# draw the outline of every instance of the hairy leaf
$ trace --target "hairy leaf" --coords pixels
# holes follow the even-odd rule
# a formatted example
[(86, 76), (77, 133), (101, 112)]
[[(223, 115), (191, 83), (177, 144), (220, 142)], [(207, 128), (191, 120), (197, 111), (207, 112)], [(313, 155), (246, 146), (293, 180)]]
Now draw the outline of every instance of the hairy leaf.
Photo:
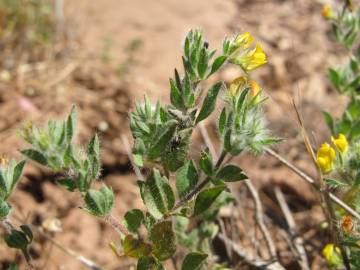
[(176, 241), (175, 234), (173, 230), (171, 221), (162, 221), (162, 222), (155, 224), (152, 228), (150, 232), (150, 239), (153, 244), (153, 253), (155, 257), (161, 261), (166, 260), (173, 256), (176, 250)]
[(176, 187), (180, 198), (182, 198), (188, 194), (196, 185), (198, 181), (198, 177), (197, 172), (192, 160), (188, 160), (184, 165), (184, 166), (179, 169), (176, 176)]
[(225, 188), (225, 186), (217, 186), (211, 188), (205, 189), (199, 193), (195, 201), (194, 214), (194, 215), (198, 215), (202, 213), (210, 207)]

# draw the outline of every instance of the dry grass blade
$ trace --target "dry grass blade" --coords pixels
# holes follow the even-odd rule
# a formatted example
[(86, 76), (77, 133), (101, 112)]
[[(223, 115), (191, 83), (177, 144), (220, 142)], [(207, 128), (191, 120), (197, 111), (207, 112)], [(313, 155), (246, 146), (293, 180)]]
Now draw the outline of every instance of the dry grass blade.
[(288, 232), (289, 232), (292, 241), (291, 241), (295, 248), (297, 253), (298, 260), (300, 265), (303, 270), (309, 270), (309, 264), (308, 260), (304, 246), (303, 240), (297, 233), (295, 220), (294, 219), (290, 209), (285, 199), (284, 195), (279, 187), (275, 187), (274, 189), (275, 195), (279, 203), (281, 209), (283, 213), (289, 228)]

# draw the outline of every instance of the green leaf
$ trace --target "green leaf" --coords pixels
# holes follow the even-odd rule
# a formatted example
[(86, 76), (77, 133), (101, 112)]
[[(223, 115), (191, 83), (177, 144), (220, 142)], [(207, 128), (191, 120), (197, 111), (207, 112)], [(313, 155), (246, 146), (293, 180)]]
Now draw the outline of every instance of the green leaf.
[(336, 89), (339, 89), (340, 88), (341, 78), (339, 72), (334, 69), (330, 68), (328, 72), (329, 74), (329, 78), (331, 82)]
[(360, 121), (359, 121), (353, 125), (350, 132), (350, 136), (352, 140), (353, 140), (359, 137), (360, 135)]
[(99, 138), (97, 134), (95, 134), (89, 143), (88, 148), (87, 150), (88, 154), (96, 156), (99, 160), (100, 156), (100, 143)]
[(19, 269), (17, 265), (14, 263), (13, 263), (6, 269), (9, 270), (18, 270)]
[(152, 249), (151, 245), (140, 240), (135, 238), (131, 235), (127, 235), (123, 241), (122, 243), (124, 252), (127, 256), (134, 258), (139, 258), (148, 256), (151, 253)]
[(181, 92), (172, 79), (170, 79), (170, 91), (171, 89), (170, 96), (171, 104), (180, 110), (184, 109), (184, 101), (183, 101)]
[(184, 166), (179, 169), (176, 176), (176, 187), (180, 198), (184, 197), (195, 188), (196, 185), (198, 181), (198, 177), (197, 172), (192, 160), (188, 160), (184, 165)]
[(71, 165), (73, 160), (74, 160), (73, 151), (73, 146), (70, 144), (69, 144), (64, 153), (63, 158), (63, 162), (65, 167), (69, 167)]
[(157, 219), (160, 219), (173, 208), (175, 201), (174, 195), (170, 185), (168, 184), (168, 180), (160, 174), (158, 170), (154, 169), (153, 171), (145, 182), (138, 181), (145, 184), (139, 184), (142, 191), (142, 195), (144, 203), (152, 216)]
[(216, 178), (218, 178), (226, 182), (232, 182), (239, 181), (247, 179), (247, 176), (243, 173), (242, 169), (237, 166), (233, 165), (228, 165), (224, 167), (217, 173)]
[(214, 61), (212, 65), (211, 71), (209, 75), (209, 76), (213, 74), (219, 70), (223, 65), (226, 61), (227, 60), (227, 56), (223, 55), (222, 55), (218, 57), (214, 60)]
[[(245, 90), (241, 92), (240, 96), (237, 102), (236, 109), (238, 113), (240, 113), (245, 102), (246, 98), (249, 94), (250, 92), (250, 88), (246, 88)], [(258, 95), (260, 93), (259, 91)], [(255, 100), (257, 99), (252, 99)]]
[(71, 109), (71, 111), (66, 122), (66, 137), (68, 142), (72, 142), (71, 141), (74, 135), (76, 128), (76, 120), (77, 116), (76, 107), (74, 104)]
[(10, 234), (4, 236), (4, 239), (6, 243), (10, 248), (14, 248), (23, 250), (26, 249), (26, 248), (30, 242), (28, 236), (22, 231), (13, 229)]
[(199, 55), (199, 59), (197, 68), (199, 77), (200, 79), (204, 79), (208, 66), (208, 55), (206, 49), (207, 48), (202, 48)]
[(32, 149), (27, 149), (25, 150), (21, 150), (20, 152), (24, 155), (32, 160), (36, 161), (37, 162), (42, 165), (47, 166), (48, 166), (48, 163), (46, 158), (43, 154), (36, 150)]
[(67, 190), (71, 192), (72, 192), (76, 189), (76, 185), (75, 181), (71, 178), (62, 178), (64, 179), (60, 179), (56, 181), (57, 184), (63, 187)]
[(231, 129), (229, 129), (225, 132), (224, 139), (224, 150), (229, 153), (231, 153), (232, 150), (231, 135), (232, 132)]
[(89, 143), (87, 152), (88, 152), (89, 157), (88, 157), (90, 164), (90, 170), (91, 172), (92, 178), (96, 179), (99, 176), (101, 168), (100, 157), (100, 142), (97, 134), (95, 134)]
[(350, 186), (346, 183), (344, 183), (340, 181), (335, 179), (326, 178), (324, 179), (326, 184), (333, 188), (342, 188)]
[(11, 211), (11, 207), (7, 202), (0, 198), (0, 221), (6, 219), (10, 213)]
[(152, 227), (153, 227), (156, 222), (156, 221), (153, 216), (149, 213), (147, 212), (145, 216), (144, 224), (147, 230), (150, 231)]
[(187, 254), (183, 262), (181, 270), (200, 270), (201, 268), (201, 267), (208, 256), (207, 254), (196, 252), (192, 252), (188, 254)]
[(227, 117), (226, 112), (226, 108), (224, 107), (221, 113), (218, 124), (218, 128), (220, 135), (223, 135), (226, 127)]
[(325, 111), (322, 111), (324, 119), (330, 130), (333, 135), (335, 132), (335, 126), (334, 121), (332, 116), (329, 112)]
[(194, 213), (194, 215), (198, 215), (202, 213), (210, 207), (225, 188), (225, 186), (216, 186), (216, 187), (205, 189), (201, 192), (198, 195), (195, 202)]
[(176, 130), (177, 125), (177, 121), (173, 120), (171, 121), (170, 121), (166, 124), (162, 133), (153, 145), (149, 151), (148, 156), (150, 159), (154, 159), (158, 157), (162, 154), (166, 147), (170, 142)]
[(185, 102), (186, 108), (190, 108), (194, 106), (195, 100), (194, 92), (193, 89), (191, 80), (190, 75), (186, 73), (183, 81), (184, 83), (184, 89), (183, 94)]
[(9, 191), (8, 193), (9, 187), (9, 183), (7, 181), (6, 173), (2, 170), (0, 170), (0, 198), (5, 200), (9, 195)]
[(136, 166), (141, 167), (145, 166), (144, 165), (143, 158), (141, 154), (133, 154), (133, 160)]
[(141, 257), (138, 261), (137, 266), (137, 270), (164, 270), (164, 268), (161, 263), (158, 262), (155, 258), (151, 257)]
[(85, 202), (85, 209), (91, 214), (99, 217), (103, 217), (110, 213), (114, 203), (114, 195), (112, 189), (104, 185), (99, 191), (90, 189), (86, 192), (84, 200)]
[(144, 215), (142, 211), (138, 209), (134, 209), (132, 210), (127, 212), (124, 217), (124, 224), (126, 228), (130, 231), (134, 233), (137, 233), (138, 230), (144, 220)]
[(11, 187), (11, 191), (13, 190), (15, 186), (18, 182), (20, 179), (23, 169), (25, 165), (25, 160), (24, 160), (20, 162), (14, 167), (13, 173), (13, 177)]
[(202, 151), (200, 157), (199, 164), (202, 171), (207, 175), (211, 176), (213, 173), (213, 164), (211, 155), (209, 151), (209, 149), (205, 149), (207, 150)]
[(168, 259), (173, 256), (176, 250), (176, 241), (175, 234), (173, 230), (171, 221), (163, 221), (153, 226), (150, 232), (150, 240), (152, 241), (153, 245), (153, 253), (155, 257), (161, 261), (167, 260)]
[(22, 231), (26, 236), (28, 240), (28, 243), (31, 243), (33, 239), (33, 234), (31, 229), (30, 226), (29, 226), (25, 224), (21, 225), (20, 224), (20, 228)]
[(205, 119), (214, 111), (216, 103), (217, 96), (219, 92), (223, 85), (223, 84), (222, 80), (214, 85), (209, 89), (207, 94), (202, 105), (202, 107), (196, 119), (196, 123), (198, 123), (203, 120)]

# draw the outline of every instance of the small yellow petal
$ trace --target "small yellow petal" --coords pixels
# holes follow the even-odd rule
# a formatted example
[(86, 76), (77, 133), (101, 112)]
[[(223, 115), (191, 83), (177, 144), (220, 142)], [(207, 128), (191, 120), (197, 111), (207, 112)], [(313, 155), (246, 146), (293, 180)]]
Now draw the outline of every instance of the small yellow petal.
[(336, 156), (335, 151), (328, 143), (324, 143), (318, 150), (317, 153), (317, 163), (319, 167), (323, 173), (328, 173), (332, 170), (333, 164), (334, 161)]
[(233, 80), (230, 85), (229, 90), (231, 96), (236, 96), (238, 92), (244, 90), (247, 84), (247, 78), (243, 76), (240, 76)]
[(249, 32), (245, 32), (245, 33), (236, 37), (235, 41), (235, 45), (239, 48), (245, 49), (250, 47), (250, 46), (254, 40), (254, 38)]
[(322, 252), (323, 255), (327, 263), (331, 266), (338, 266), (342, 264), (340, 249), (333, 244), (331, 243), (325, 246)]
[(342, 153), (346, 153), (348, 149), (348, 142), (344, 134), (340, 133), (338, 137), (338, 138), (331, 137), (331, 139), (337, 150)]
[(332, 9), (330, 5), (329, 4), (325, 4), (323, 7), (322, 12), (322, 16), (327, 19), (329, 19), (333, 17)]

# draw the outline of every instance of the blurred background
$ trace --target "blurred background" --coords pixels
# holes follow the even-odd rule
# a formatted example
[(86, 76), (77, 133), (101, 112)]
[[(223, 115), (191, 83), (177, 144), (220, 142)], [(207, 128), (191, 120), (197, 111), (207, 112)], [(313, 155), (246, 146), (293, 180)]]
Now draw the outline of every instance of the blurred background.
[[(302, 145), (290, 100), (295, 97), (309, 130), (320, 144), (328, 135), (326, 126), (322, 118), (321, 109), (341, 113), (344, 101), (329, 86), (326, 76), (328, 66), (340, 63), (344, 54), (332, 40), (328, 23), (321, 16), (322, 5), (327, 1), (314, 0), (157, 0), (0, 0), (0, 154), (21, 159), (17, 150), (25, 145), (17, 135), (18, 129), (30, 122), (40, 124), (52, 118), (62, 118), (68, 113), (72, 103), (78, 105), (79, 121), (78, 142), (85, 143), (97, 131), (102, 141), (103, 180), (116, 191), (116, 215), (119, 219), (131, 207), (143, 208), (123, 138), (131, 141), (127, 117), (136, 101), (141, 100), (146, 93), (154, 103), (158, 99), (166, 102), (169, 98), (169, 79), (175, 67), (181, 68), (181, 50), (184, 37), (190, 28), (202, 28), (211, 48), (220, 48), (224, 37), (248, 31), (259, 40), (268, 56), (268, 64), (254, 73), (254, 77), (262, 84), (270, 99), (266, 108), (269, 125), (276, 135), (284, 139), (277, 151), (309, 173), (313, 173), (312, 165)], [(51, 237), (63, 247), (69, 248), (93, 260), (107, 269), (132, 269), (133, 260), (115, 258), (107, 243), (120, 240), (108, 227), (78, 209), (81, 199), (53, 184), (56, 177), (43, 168), (30, 164), (26, 166), (25, 176), (11, 200), (18, 223), (26, 221), (41, 227), (60, 221), (59, 232), (52, 230)], [(320, 255), (324, 239), (319, 225), (323, 218), (321, 210), (317, 205), (318, 199), (311, 187), (269, 156), (257, 158), (250, 156), (240, 157), (239, 162), (254, 181), (263, 200), (269, 223), (279, 227), (279, 208), (274, 202), (273, 187), (278, 184), (285, 193), (309, 252), (312, 269), (325, 269)], [(40, 269), (88, 269), (48, 239), (38, 237), (31, 249), (31, 254)], [(20, 255), (6, 248), (5, 243), (0, 243), (0, 269), (6, 269), (10, 262), (22, 260)], [(290, 269), (297, 269), (282, 238), (278, 236), (276, 240), (282, 262)], [(238, 68), (228, 68), (221, 71), (218, 78), (229, 82), (241, 74)], [(200, 143), (192, 146), (194, 152), (202, 148), (202, 137), (195, 132), (194, 139)], [(207, 127), (216, 145), (215, 124), (210, 120)]]

